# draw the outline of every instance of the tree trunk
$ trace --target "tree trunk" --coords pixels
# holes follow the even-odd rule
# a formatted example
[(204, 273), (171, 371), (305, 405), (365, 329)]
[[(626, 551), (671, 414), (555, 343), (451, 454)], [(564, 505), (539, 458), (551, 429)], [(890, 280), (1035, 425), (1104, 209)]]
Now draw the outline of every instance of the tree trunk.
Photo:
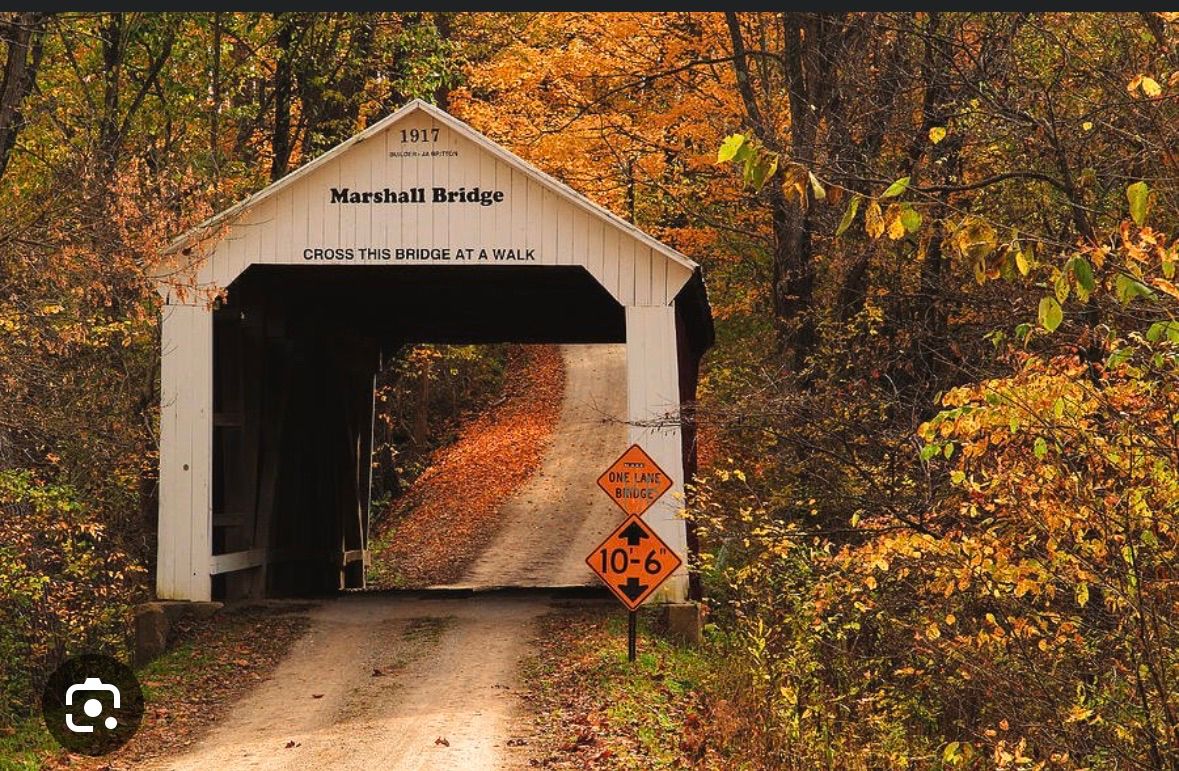
[(37, 12), (22, 12), (0, 25), (0, 38), (6, 45), (7, 54), (3, 72), (0, 76), (0, 179), (4, 174), (19, 133), (24, 123), (21, 110), (24, 100), (33, 87), (42, 52), (42, 34), (48, 14)]
[(291, 106), (293, 87), (293, 45), (295, 37), (296, 17), (292, 14), (282, 15), (276, 42), (278, 54), (274, 77), (274, 122), (272, 134), (272, 161), (270, 178), (273, 183), (287, 174), (292, 150), (291, 125)]

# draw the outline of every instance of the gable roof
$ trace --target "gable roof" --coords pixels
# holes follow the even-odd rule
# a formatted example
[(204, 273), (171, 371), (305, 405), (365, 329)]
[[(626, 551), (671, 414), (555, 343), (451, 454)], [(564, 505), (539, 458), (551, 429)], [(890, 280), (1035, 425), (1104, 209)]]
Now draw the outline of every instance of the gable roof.
[(694, 272), (699, 265), (680, 252), (655, 239), (630, 223), (551, 176), (538, 169), (452, 115), (420, 99), (414, 99), (389, 115), (254, 194), (189, 230), (169, 244), (163, 253), (171, 254), (181, 251), (219, 226), (230, 223), (240, 215), (279, 193), (333, 160), (415, 112), (423, 112), (454, 130), (460, 135), (538, 183), (556, 195), (630, 235), (664, 257)]

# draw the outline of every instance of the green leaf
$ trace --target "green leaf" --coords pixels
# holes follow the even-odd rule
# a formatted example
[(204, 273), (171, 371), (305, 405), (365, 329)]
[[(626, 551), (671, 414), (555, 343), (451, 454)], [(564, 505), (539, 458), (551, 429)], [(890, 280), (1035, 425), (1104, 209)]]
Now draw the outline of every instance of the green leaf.
[(1129, 303), (1138, 296), (1149, 297), (1153, 295), (1153, 291), (1148, 287), (1130, 276), (1126, 274), (1119, 274), (1115, 280), (1115, 294), (1120, 301), (1124, 303)]
[(1149, 328), (1146, 334), (1146, 339), (1150, 342), (1158, 342), (1165, 336), (1169, 342), (1179, 342), (1179, 322), (1167, 320), (1153, 323)]
[(920, 213), (907, 204), (902, 207), (900, 215), (900, 221), (907, 233), (911, 234), (917, 231), (920, 227), (922, 220)]
[(778, 166), (778, 155), (773, 155), (766, 158), (765, 157), (756, 159), (752, 165), (749, 182), (756, 190), (760, 191), (768, 179), (771, 178), (776, 171)]
[(1129, 360), (1133, 353), (1133, 349), (1129, 347), (1123, 347), (1111, 353), (1106, 359), (1105, 366), (1111, 369), (1116, 367)]
[(1149, 186), (1143, 181), (1138, 181), (1128, 186), (1126, 192), (1132, 219), (1139, 227), (1143, 227), (1149, 206)]
[(1031, 330), (1031, 325), (1027, 323), (1021, 323), (1015, 327), (1015, 334), (1017, 338), (1022, 341), (1026, 339)]
[(909, 186), (910, 176), (905, 176), (894, 181), (884, 192), (880, 198), (890, 198), (898, 196), (905, 192)]
[(862, 196), (856, 193), (852, 198), (835, 232), (835, 236), (841, 236), (851, 225), (856, 215), (860, 204), (862, 200)]
[(939, 453), (942, 449), (936, 444), (928, 444), (923, 447), (920, 453), (921, 460), (926, 461), (930, 460), (935, 455)]
[(945, 459), (949, 460), (952, 456), (954, 452), (954, 442), (947, 442), (944, 446), (943, 451), (943, 455)]
[(1033, 450), (1034, 454), (1037, 459), (1041, 460), (1047, 455), (1047, 445), (1046, 440), (1042, 437), (1037, 437), (1034, 443)]
[(744, 134), (737, 133), (729, 136), (724, 139), (718, 151), (717, 158), (717, 163), (722, 163), (732, 161), (745, 143), (747, 138)]
[(1094, 275), (1090, 263), (1083, 257), (1079, 255), (1075, 255), (1072, 259), (1073, 267), (1073, 271), (1079, 285), (1087, 292), (1092, 292), (1095, 287)]
[(1063, 319), (1063, 311), (1058, 301), (1053, 297), (1047, 296), (1042, 299), (1039, 304), (1038, 315), (1038, 320), (1041, 325), (1050, 332), (1055, 331), (1060, 325)]

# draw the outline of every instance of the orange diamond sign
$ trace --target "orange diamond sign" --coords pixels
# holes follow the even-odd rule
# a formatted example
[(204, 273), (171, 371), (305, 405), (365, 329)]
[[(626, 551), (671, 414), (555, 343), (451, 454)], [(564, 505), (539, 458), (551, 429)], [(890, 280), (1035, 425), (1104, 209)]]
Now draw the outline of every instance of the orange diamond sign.
[(637, 516), (631, 515), (586, 558), (587, 564), (606, 584), (611, 591), (629, 610), (634, 611), (683, 563), (680, 557), (657, 536), (653, 530)]
[(628, 515), (640, 515), (644, 512), (672, 487), (672, 481), (643, 449), (636, 444), (632, 446), (617, 459), (598, 480), (599, 485)]

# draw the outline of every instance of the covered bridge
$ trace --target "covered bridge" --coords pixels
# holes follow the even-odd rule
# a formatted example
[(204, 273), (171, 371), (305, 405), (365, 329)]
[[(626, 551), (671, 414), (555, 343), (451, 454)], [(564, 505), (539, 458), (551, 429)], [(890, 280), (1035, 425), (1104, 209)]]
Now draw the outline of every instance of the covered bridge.
[[(676, 482), (672, 490), (643, 516), (681, 556), (689, 550), (686, 524), (678, 515), (685, 474), (695, 463), (690, 421), (680, 420), (681, 405), (694, 399), (698, 361), (712, 341), (712, 319), (698, 265), (508, 152), (454, 117), (422, 101), (415, 101), (184, 236), (170, 246), (157, 283), (164, 298), (157, 596), (188, 600), (310, 592), (363, 586), (368, 544), (374, 374), (398, 347), (418, 343), (626, 343), (628, 432)], [(683, 600), (688, 592), (685, 573), (665, 583), (660, 600)]]

